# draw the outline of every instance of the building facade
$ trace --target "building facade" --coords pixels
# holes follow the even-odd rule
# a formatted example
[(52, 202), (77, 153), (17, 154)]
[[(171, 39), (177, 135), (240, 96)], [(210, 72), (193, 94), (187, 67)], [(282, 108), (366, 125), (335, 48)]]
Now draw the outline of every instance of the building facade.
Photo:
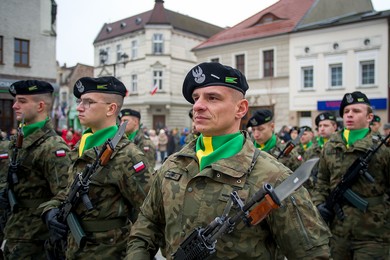
[(187, 16), (165, 9), (163, 0), (155, 0), (155, 4), (152, 10), (109, 24), (104, 24), (94, 43), (95, 57), (95, 65), (94, 76), (114, 75), (126, 85), (128, 92), (124, 102), (124, 108), (131, 108), (140, 111), (142, 124), (148, 128), (159, 129), (166, 127), (171, 128), (182, 128), (192, 126), (187, 113), (192, 106), (182, 97), (181, 91), (184, 78), (189, 69), (197, 63), (197, 59), (191, 49), (212, 35), (222, 30), (221, 28)]
[(374, 113), (380, 116), (383, 122), (389, 122), (389, 19), (390, 11), (378, 12), (371, 10), (363, 12), (336, 17), (313, 23), (305, 24), (297, 28), (297, 32), (291, 35), (290, 42), (290, 110), (301, 114), (301, 120), (314, 125), (314, 119), (320, 112), (329, 111), (334, 113), (340, 123), (342, 122), (338, 112), (340, 103), (343, 96), (346, 92), (361, 91), (367, 95), (374, 109)]
[(15, 81), (31, 79), (45, 80), (53, 84), (58, 92), (58, 86), (56, 83), (56, 5), (55, 0), (32, 0), (28, 1), (18, 0), (1, 1), (0, 6), (0, 108), (0, 129), (9, 132), (11, 128), (16, 127), (17, 123), (12, 108), (13, 98), (8, 91), (10, 85)]

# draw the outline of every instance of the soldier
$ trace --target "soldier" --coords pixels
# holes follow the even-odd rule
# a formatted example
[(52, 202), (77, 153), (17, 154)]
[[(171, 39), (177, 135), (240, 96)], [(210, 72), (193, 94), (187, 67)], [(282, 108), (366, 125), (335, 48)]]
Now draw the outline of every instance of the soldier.
[(289, 133), (292, 140), (294, 140), (299, 134), (299, 128), (298, 126), (294, 126), (290, 129)]
[(385, 123), (383, 127), (383, 130), (386, 137), (390, 132), (390, 123)]
[(126, 134), (129, 140), (135, 143), (145, 155), (150, 167), (154, 168), (156, 161), (155, 156), (156, 152), (156, 148), (155, 146), (148, 136), (143, 133), (140, 129), (140, 123), (141, 115), (138, 111), (131, 109), (122, 109), (119, 115), (121, 122), (128, 121), (126, 128)]
[[(353, 183), (350, 189), (360, 196), (364, 201), (368, 202), (368, 209), (364, 212), (354, 206), (345, 198), (346, 203), (340, 202), (341, 209), (337, 210), (337, 216), (332, 220), (334, 213), (329, 211), (325, 206), (324, 202), (356, 159), (378, 144), (378, 139), (370, 130), (369, 125), (373, 117), (373, 112), (367, 97), (363, 92), (357, 91), (345, 94), (340, 105), (340, 115), (343, 119), (345, 128), (332, 135), (330, 139), (323, 148), (319, 164), (318, 181), (313, 192), (313, 202), (317, 205), (323, 218), (329, 222), (332, 233), (331, 244), (331, 251), (333, 259), (389, 259), (390, 247), (390, 224), (389, 219), (390, 213), (389, 201), (387, 201), (385, 192), (390, 189), (390, 150), (382, 146), (369, 162), (368, 169), (369, 174), (374, 178), (374, 182), (368, 181), (363, 175), (359, 176), (357, 181)], [(342, 220), (341, 211), (345, 214)]]
[[(285, 144), (274, 132), (275, 122), (274, 124), (273, 114), (270, 110), (266, 109), (262, 109), (254, 112), (253, 116), (248, 121), (247, 127), (252, 127), (252, 131), (254, 140), (255, 147), (272, 155), (273, 157), (278, 158), (285, 148)], [(277, 160), (289, 168), (293, 171), (300, 166), (302, 161), (302, 157), (293, 149), (288, 155), (282, 156)]]
[(381, 126), (381, 118), (377, 115), (373, 115), (373, 118), (371, 122), (370, 121), (370, 126), (372, 133), (379, 135), (380, 135), (380, 131), (379, 130)]
[(332, 134), (337, 131), (337, 124), (336, 117), (330, 113), (328, 112), (323, 112), (318, 115), (315, 119), (315, 123), (318, 130), (318, 135), (316, 138), (316, 142), (313, 143), (306, 151), (304, 155), (304, 159), (305, 161), (312, 158), (317, 157), (319, 157), (324, 144), (327, 142)]
[[(9, 160), (8, 152), (9, 146), (9, 140), (5, 138), (5, 139), (0, 140), (0, 185), (2, 184), (4, 185), (7, 180), (7, 171)], [(5, 209), (0, 208), (0, 243), (2, 243), (4, 236), (3, 232), (5, 225), (6, 221), (8, 217), (7, 215), (8, 211)], [(1, 259), (3, 259), (3, 254), (1, 251), (0, 258)], [(7, 201), (4, 202), (7, 204)]]
[(301, 131), (305, 131), (300, 139), (300, 145), (295, 147), (294, 150), (303, 157), (304, 157), (306, 150), (312, 146), (313, 144), (313, 140), (314, 134), (312, 128), (308, 126), (303, 126), (298, 130)]
[[(317, 141), (313, 143), (313, 145), (308, 148), (304, 154), (304, 162), (312, 158), (320, 157), (321, 152), (324, 145), (329, 139), (332, 134), (337, 131), (337, 124), (335, 116), (328, 112), (323, 112), (318, 115), (315, 119), (315, 123), (318, 130), (318, 136), (316, 137)], [(318, 169), (318, 163), (313, 170), (309, 180), (305, 184), (305, 186), (311, 193), (317, 181)]]
[[(60, 136), (58, 136), (49, 117), (53, 102), (53, 88), (50, 83), (36, 80), (27, 80), (13, 83), (8, 91), (16, 98), (13, 107), (18, 121), (24, 120), (25, 124), (23, 128), (24, 137), (22, 145), (17, 154), (18, 165), (16, 175), (19, 182), (12, 184), (12, 189), (15, 195), (19, 210), (11, 212), (4, 230), (4, 254), (6, 259), (45, 259), (44, 242), (48, 237), (48, 232), (40, 217), (42, 211), (37, 207), (42, 203), (57, 197), (60, 190), (66, 187), (67, 181), (67, 171), (70, 164), (69, 148)], [(2, 208), (9, 206), (5, 188), (0, 193)], [(8, 154), (12, 158), (17, 140), (14, 134), (10, 143)], [(8, 169), (8, 164), (2, 171), (1, 175), (6, 177)]]
[(144, 154), (124, 135), (114, 149), (114, 152), (107, 164), (98, 172), (92, 175), (88, 194), (94, 208), (88, 211), (83, 203), (76, 204), (74, 212), (77, 216), (83, 229), (87, 236), (87, 241), (84, 248), (79, 248), (72, 234), (67, 235), (67, 226), (62, 223), (58, 222), (57, 215), (60, 209), (56, 208), (69, 192), (71, 184), (77, 173), (82, 172), (87, 164), (91, 164), (97, 159), (93, 147), (98, 147), (99, 152), (107, 139), (114, 137), (118, 129), (116, 122), (126, 93), (126, 89), (122, 82), (113, 77), (94, 78), (84, 77), (77, 81), (74, 87), (74, 94), (77, 99), (77, 110), (79, 114), (80, 123), (87, 128), (84, 132), (80, 141), (71, 152), (73, 163), (69, 172), (70, 178), (68, 186), (62, 193), (62, 197), (58, 200), (47, 203), (44, 210), (43, 217), (49, 229), (58, 237), (67, 236), (66, 259), (85, 259), (99, 257), (103, 259), (120, 259), (124, 257), (127, 239), (131, 226), (128, 217), (134, 207), (138, 211), (149, 189), (150, 176)]
[[(179, 245), (196, 227), (205, 226), (223, 213), (230, 194), (233, 190), (238, 190), (240, 197), (246, 201), (267, 182), (273, 185), (278, 184), (292, 172), (271, 156), (262, 152), (255, 152), (255, 148), (247, 133), (239, 130), (241, 120), (248, 111), (248, 102), (244, 97), (248, 85), (244, 75), (240, 71), (216, 62), (199, 64), (188, 72), (183, 84), (183, 94), (186, 100), (193, 104), (195, 125), (200, 134), (196, 141), (189, 143), (179, 152), (169, 157), (158, 171), (148, 196), (145, 200), (139, 216), (131, 232), (126, 259), (149, 260), (159, 248), (161, 239), (166, 241), (166, 256), (171, 260), (171, 254), (177, 250)], [(274, 210), (262, 225), (247, 227), (242, 223), (236, 226), (233, 232), (225, 235), (216, 244), (216, 258), (221, 259), (271, 259), (277, 242), (288, 259), (315, 259), (328, 257), (328, 243), (329, 231), (311, 201), (305, 188), (300, 188), (284, 203), (284, 207)], [(237, 212), (236, 208), (232, 208), (231, 213)]]

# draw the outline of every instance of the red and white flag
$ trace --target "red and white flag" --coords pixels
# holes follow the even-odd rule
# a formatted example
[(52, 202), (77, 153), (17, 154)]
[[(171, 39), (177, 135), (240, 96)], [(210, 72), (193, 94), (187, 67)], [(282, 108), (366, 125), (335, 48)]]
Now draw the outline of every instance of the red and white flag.
[(157, 92), (158, 88), (158, 82), (156, 82), (156, 83), (150, 92), (151, 95), (153, 95)]

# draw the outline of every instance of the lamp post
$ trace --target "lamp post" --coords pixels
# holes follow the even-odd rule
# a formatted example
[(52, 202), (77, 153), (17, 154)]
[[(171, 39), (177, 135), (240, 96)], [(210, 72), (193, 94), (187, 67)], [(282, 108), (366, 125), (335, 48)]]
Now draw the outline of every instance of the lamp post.
[(107, 51), (102, 49), (99, 53), (100, 63), (103, 64), (103, 68), (106, 66), (113, 66), (113, 76), (116, 77), (116, 65), (119, 64), (123, 64), (125, 67), (129, 57), (126, 53), (122, 53), (119, 58), (125, 60), (122, 62), (110, 64), (106, 64), (106, 63), (108, 59), (108, 53)]

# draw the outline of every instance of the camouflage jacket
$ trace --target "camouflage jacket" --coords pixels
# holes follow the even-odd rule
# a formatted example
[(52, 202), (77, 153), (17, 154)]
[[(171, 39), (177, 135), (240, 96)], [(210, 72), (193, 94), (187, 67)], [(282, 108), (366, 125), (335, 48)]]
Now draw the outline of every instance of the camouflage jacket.
[[(320, 145), (319, 145), (318, 142), (314, 143), (313, 143), (311, 147), (308, 148), (304, 154), (304, 161), (306, 161), (313, 158), (317, 158), (320, 157), (320, 156), (322, 149)], [(317, 163), (314, 167), (312, 171), (312, 173), (308, 181), (305, 182), (304, 186), (308, 189), (311, 194), (317, 182), (318, 174), (318, 169), (319, 163)]]
[[(145, 160), (145, 156), (136, 145), (123, 136), (115, 148), (110, 160), (107, 165), (91, 177), (88, 194), (93, 206), (92, 210), (88, 211), (82, 201), (77, 205), (74, 212), (79, 217), (80, 223), (84, 230), (88, 235), (88, 240), (87, 245), (83, 250), (79, 250), (72, 234), (68, 234), (68, 245), (66, 253), (67, 259), (80, 258), (98, 256), (103, 258), (108, 256), (117, 259), (122, 258), (125, 253), (127, 238), (131, 225), (127, 218), (132, 214), (137, 214), (140, 207), (149, 190), (151, 179), (150, 168)], [(85, 151), (81, 157), (78, 156), (79, 142), (71, 152), (71, 156), (73, 164), (70, 168), (69, 174), (68, 187), (62, 191), (60, 200), (63, 201), (68, 193), (76, 175), (84, 170), (87, 164), (92, 164), (96, 158), (96, 154), (92, 148)], [(44, 211), (59, 205), (59, 201), (51, 201), (45, 205)], [(115, 223), (123, 223), (122, 226), (114, 226), (107, 228), (109, 221), (118, 221)], [(103, 148), (100, 145), (99, 151)], [(91, 230), (91, 225), (95, 226)]]
[[(127, 250), (127, 259), (151, 259), (150, 255), (157, 251), (161, 241), (167, 241), (164, 249), (167, 259), (171, 259), (171, 254), (175, 252), (182, 241), (197, 227), (206, 227), (216, 216), (221, 216), (233, 190), (237, 190), (241, 199), (247, 200), (267, 182), (273, 185), (277, 185), (287, 177), (291, 172), (267, 153), (261, 152), (252, 171), (248, 174), (253, 158), (255, 148), (251, 140), (247, 136), (242, 150), (233, 157), (222, 159), (216, 162), (199, 172), (199, 164), (195, 152), (195, 141), (188, 144), (180, 151), (169, 157), (158, 171), (149, 193), (141, 209), (140, 215), (131, 232), (130, 239)], [(280, 247), (283, 253), (290, 259), (307, 259), (328, 258), (328, 242), (330, 233), (310, 199), (306, 189), (300, 188), (283, 202), (284, 206), (275, 210), (259, 225), (248, 227), (241, 222), (235, 226), (234, 231), (221, 237), (217, 243), (217, 251), (213, 259), (273, 259), (276, 242)], [(236, 214), (237, 210), (232, 208), (230, 215)]]
[[(374, 240), (377, 241), (390, 241), (390, 206), (385, 193), (390, 191), (390, 150), (383, 145), (380, 150), (374, 155), (368, 167), (368, 171), (375, 180), (373, 184), (361, 176), (350, 188), (362, 198), (369, 202), (368, 211), (364, 213), (348, 203), (341, 205), (345, 215), (343, 222), (336, 217), (331, 226), (332, 232), (339, 236), (348, 236), (349, 238), (364, 241)], [(355, 142), (348, 150), (342, 136), (342, 132), (340, 131), (331, 136), (330, 140), (325, 144), (320, 157), (318, 177), (318, 181), (312, 195), (313, 202), (317, 205), (325, 201), (330, 191), (335, 188), (349, 167), (358, 157), (363, 155), (375, 142), (370, 133), (364, 138)]]
[[(69, 148), (63, 140), (54, 130), (51, 122), (47, 121), (43, 128), (37, 130), (23, 139), (22, 148), (18, 151), (19, 165), (17, 176), (20, 182), (15, 185), (13, 189), (20, 209), (17, 213), (13, 213), (8, 220), (4, 232), (6, 240), (44, 240), (48, 238), (48, 232), (46, 227), (41, 218), (41, 210), (38, 208), (39, 204), (57, 197), (60, 190), (66, 188), (68, 175), (67, 172), (71, 162), (69, 155)], [(14, 136), (10, 144), (10, 148), (14, 146), (16, 136)], [(11, 159), (13, 150), (10, 149), (9, 154)]]
[[(295, 170), (301, 165), (302, 161), (302, 157), (293, 149), (287, 156), (283, 156), (277, 160), (286, 166), (293, 171)], [(268, 153), (277, 158), (279, 155), (283, 150), (286, 145), (287, 144), (278, 137), (277, 138), (277, 142), (276, 144)]]
[(152, 169), (155, 167), (156, 161), (156, 157), (155, 159), (156, 153), (156, 148), (154, 144), (150, 139), (149, 137), (144, 134), (143, 133), (142, 131), (138, 131), (138, 132), (134, 139), (134, 142), (145, 155), (146, 158), (148, 162), (148, 164)]
[(8, 152), (9, 148), (9, 143), (11, 143), (7, 140), (2, 140), (4, 141), (0, 141), (0, 186), (6, 182), (7, 178), (7, 174), (9, 162), (9, 156)]

